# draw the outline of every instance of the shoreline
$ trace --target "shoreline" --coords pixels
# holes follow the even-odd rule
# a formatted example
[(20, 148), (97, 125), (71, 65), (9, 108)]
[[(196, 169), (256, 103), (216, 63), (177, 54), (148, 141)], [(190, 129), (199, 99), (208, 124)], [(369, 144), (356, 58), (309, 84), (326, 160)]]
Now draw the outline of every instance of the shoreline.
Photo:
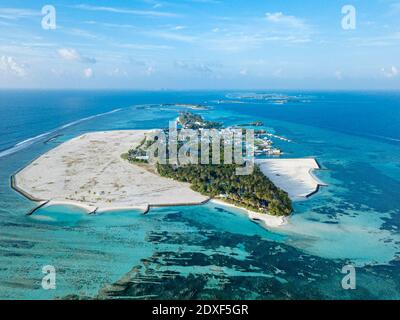
[(316, 159), (311, 157), (312, 158), (303, 158), (291, 159), (287, 158), (281, 159), (256, 159), (255, 162), (266, 176), (278, 187), (288, 193), (292, 201), (301, 201), (307, 199), (318, 192), (320, 188), (327, 185), (318, 178), (314, 173), (315, 170), (321, 170), (321, 166)]
[(322, 168), (320, 164), (316, 158), (312, 158), (315, 162), (317, 166), (317, 168), (311, 168), (309, 171), (309, 173), (312, 178), (317, 184), (315, 190), (307, 195), (306, 196), (307, 199), (316, 194), (319, 192), (321, 187), (327, 186), (329, 185), (325, 183), (318, 178), (314, 173), (315, 170), (322, 170)]
[(40, 204), (28, 212), (27, 215), (30, 216), (34, 214), (37, 210), (54, 206), (69, 206), (81, 209), (88, 215), (103, 214), (122, 211), (140, 211), (139, 214), (145, 215), (153, 208), (188, 206), (200, 206), (209, 203), (225, 207), (233, 208), (239, 211), (248, 217), (252, 221), (267, 229), (279, 228), (289, 223), (288, 217), (279, 217), (255, 212), (218, 199), (209, 199), (197, 204), (190, 203), (159, 205), (152, 205), (128, 207), (119, 206), (101, 208), (91, 205), (84, 204), (77, 201), (57, 200), (40, 201)]
[(16, 191), (30, 200), (35, 202), (51, 200), (50, 205), (55, 203), (78, 206), (89, 212), (100, 212), (122, 210), (138, 209), (144, 212), (148, 212), (148, 206), (171, 205), (194, 205), (201, 204), (210, 198), (193, 191), (188, 184), (175, 181), (161, 177), (138, 166), (129, 163), (121, 158), (121, 154), (140, 143), (146, 133), (153, 130), (119, 130), (117, 131), (103, 131), (88, 133), (75, 137), (59, 145), (33, 160), (23, 168), (17, 171), (11, 178), (11, 187)]
[(242, 208), (231, 203), (224, 202), (223, 200), (217, 199), (211, 199), (210, 202), (218, 205), (227, 207), (234, 208), (242, 212), (252, 221), (257, 223), (263, 227), (267, 229), (272, 229), (281, 227), (289, 223), (288, 217), (280, 216), (274, 216), (267, 214), (263, 214), (252, 211), (245, 208)]
[[(139, 211), (146, 215), (152, 208), (200, 205), (210, 202), (222, 206), (234, 208), (245, 214), (251, 220), (267, 228), (277, 228), (289, 223), (288, 217), (258, 213), (224, 201), (220, 199), (213, 199), (192, 190), (189, 184), (175, 181), (158, 175), (126, 161), (121, 158), (121, 154), (133, 146), (139, 144), (142, 140), (144, 135), (154, 130), (133, 130), (103, 131), (87, 133), (73, 138), (59, 145), (31, 161), (23, 168), (14, 173), (10, 178), (11, 188), (28, 199), (37, 203), (36, 207), (29, 212), (30, 215), (40, 208), (58, 205), (74, 206), (82, 209), (89, 214), (131, 210)], [(293, 201), (303, 200), (318, 192), (320, 186), (326, 185), (313, 175), (313, 171), (321, 168), (315, 158), (301, 158), (299, 159), (256, 159), (255, 162), (266, 176), (278, 187), (288, 193)]]
[(109, 213), (121, 211), (140, 211), (140, 214), (146, 215), (152, 208), (174, 207), (191, 206), (200, 206), (209, 203), (212, 199), (206, 199), (205, 201), (197, 203), (189, 203), (161, 204), (148, 204), (140, 206), (120, 206), (98, 207), (94, 205), (81, 203), (82, 202), (71, 200), (53, 200), (37, 201), (29, 199), (30, 201), (38, 203), (38, 205), (29, 211), (26, 215), (30, 216), (38, 210), (44, 208), (54, 206), (69, 206), (78, 208), (83, 210), (87, 214), (91, 215), (98, 214)]
[(103, 207), (99, 207), (95, 205), (87, 204), (82, 203), (78, 201), (58, 200), (49, 200), (43, 207), (58, 206), (71, 206), (79, 208), (84, 210), (88, 214), (106, 213), (111, 212), (121, 211), (138, 210), (144, 213), (148, 211), (148, 205), (138, 206), (117, 206)]

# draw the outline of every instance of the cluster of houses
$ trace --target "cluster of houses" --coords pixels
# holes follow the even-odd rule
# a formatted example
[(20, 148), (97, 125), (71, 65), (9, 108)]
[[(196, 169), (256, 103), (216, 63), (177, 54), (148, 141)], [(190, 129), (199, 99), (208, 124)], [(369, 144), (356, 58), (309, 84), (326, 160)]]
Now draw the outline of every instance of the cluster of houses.
[(282, 150), (278, 148), (274, 148), (272, 140), (266, 137), (257, 137), (255, 140), (255, 148), (254, 152), (256, 156), (258, 155), (262, 155), (277, 156), (282, 155)]
[[(182, 129), (192, 129), (197, 130), (199, 137), (199, 143), (206, 142), (204, 143), (210, 142), (210, 138), (213, 139), (218, 137), (211, 137), (203, 132), (207, 129), (217, 129), (219, 134), (218, 138), (225, 141), (232, 139), (239, 127), (229, 127), (222, 130), (222, 124), (217, 122), (206, 121), (199, 115), (188, 112), (182, 112), (177, 119), (177, 130)], [(241, 140), (233, 139), (234, 147), (236, 151), (238, 146), (243, 150), (249, 150), (250, 146), (253, 149), (255, 156), (267, 155), (265, 156), (279, 156), (283, 154), (282, 150), (273, 146), (273, 142), (270, 138), (278, 139), (283, 141), (290, 142), (290, 140), (286, 138), (269, 133), (265, 129), (255, 130), (254, 145), (249, 145), (250, 142), (245, 140), (245, 134), (243, 134), (243, 139)], [(129, 158), (134, 161), (146, 162), (150, 159), (147, 154), (148, 144), (152, 144), (152, 140), (144, 140), (141, 145), (129, 152)], [(170, 133), (168, 129), (163, 129), (166, 144), (170, 143)], [(262, 122), (257, 121), (249, 124), (239, 125), (240, 127), (255, 126), (263, 126)], [(176, 141), (178, 146), (182, 145), (184, 141)], [(176, 135), (174, 139), (177, 139)]]

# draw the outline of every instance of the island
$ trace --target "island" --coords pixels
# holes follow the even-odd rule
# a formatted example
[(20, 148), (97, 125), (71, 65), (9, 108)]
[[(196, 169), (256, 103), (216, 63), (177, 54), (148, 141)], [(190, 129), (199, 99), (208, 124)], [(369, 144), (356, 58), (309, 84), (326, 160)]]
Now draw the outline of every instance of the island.
[(136, 109), (138, 110), (149, 109), (160, 109), (164, 108), (173, 109), (170, 107), (175, 107), (180, 108), (201, 111), (205, 111), (210, 109), (211, 108), (207, 106), (202, 104), (197, 104), (177, 103), (165, 103), (161, 104), (150, 104), (136, 105)]
[(209, 107), (206, 106), (201, 104), (194, 104), (180, 103), (177, 103), (173, 104), (162, 104), (162, 106), (173, 106), (185, 108), (195, 110), (209, 110)]
[[(160, 176), (191, 184), (191, 188), (205, 196), (230, 203), (238, 207), (247, 209), (254, 212), (276, 216), (288, 216), (292, 211), (291, 201), (287, 193), (274, 185), (258, 166), (254, 166), (253, 170), (249, 174), (241, 175), (236, 174), (236, 169), (244, 164), (224, 164), (224, 149), (219, 150), (219, 163), (212, 165), (213, 150), (210, 144), (209, 160), (209, 164), (201, 164), (200, 153), (193, 163), (160, 163), (158, 158), (150, 162), (149, 153), (151, 148), (157, 141), (157, 135), (147, 135), (139, 145), (122, 155), (122, 158), (126, 159), (133, 164), (141, 164), (150, 171), (156, 171)], [(179, 118), (179, 122), (182, 124), (183, 128), (192, 127), (221, 127), (221, 123), (207, 122), (200, 116), (193, 116), (184, 112)], [(169, 153), (168, 145), (168, 141), (164, 141), (167, 158)], [(201, 139), (200, 130), (197, 131), (199, 141)], [(182, 146), (182, 142), (178, 142), (178, 148)]]
[[(12, 176), (12, 187), (30, 200), (38, 202), (38, 206), (65, 205), (79, 206), (89, 213), (97, 213), (118, 210), (139, 210), (146, 214), (151, 207), (201, 205), (211, 200), (216, 204), (236, 207), (251, 219), (265, 227), (278, 227), (288, 222), (287, 217), (292, 213), (292, 201), (315, 193), (321, 184), (312, 174), (312, 170), (320, 168), (314, 159), (272, 159), (256, 160), (253, 172), (248, 175), (236, 175), (235, 170), (240, 164), (203, 165), (199, 164), (177, 165), (149, 163), (146, 153), (147, 148), (151, 146), (151, 137), (162, 129), (146, 130), (107, 131), (86, 133), (63, 143), (34, 160)], [(200, 125), (221, 127), (220, 123), (209, 122), (200, 117), (194, 122), (190, 114), (181, 114), (182, 126)]]
[(185, 129), (220, 129), (222, 126), (222, 124), (218, 122), (204, 120), (202, 116), (200, 115), (189, 112), (180, 112), (177, 122)]
[(292, 103), (309, 102), (310, 97), (301, 95), (299, 96), (280, 93), (255, 93), (250, 92), (248, 93), (232, 93), (225, 95), (229, 99), (240, 99), (254, 101), (261, 101), (276, 105), (283, 105), (288, 103)]

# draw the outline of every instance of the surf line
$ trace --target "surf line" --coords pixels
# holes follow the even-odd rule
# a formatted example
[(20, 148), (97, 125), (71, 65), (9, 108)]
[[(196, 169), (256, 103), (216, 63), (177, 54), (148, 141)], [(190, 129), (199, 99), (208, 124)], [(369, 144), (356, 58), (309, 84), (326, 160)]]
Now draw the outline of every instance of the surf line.
[(58, 132), (69, 127), (76, 125), (82, 122), (86, 121), (99, 117), (111, 114), (122, 110), (122, 108), (118, 108), (111, 111), (94, 115), (77, 120), (66, 124), (59, 127), (55, 129), (24, 140), (14, 145), (13, 147), (0, 151), (0, 158), (4, 157), (17, 152), (33, 144), (50, 135)]

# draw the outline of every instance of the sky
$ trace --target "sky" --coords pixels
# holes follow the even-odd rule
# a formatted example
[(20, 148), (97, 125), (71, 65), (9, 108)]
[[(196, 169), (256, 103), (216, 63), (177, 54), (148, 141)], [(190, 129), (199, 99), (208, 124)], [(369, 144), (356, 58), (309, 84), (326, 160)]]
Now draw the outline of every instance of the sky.
[(181, 89), (320, 89), (341, 90), (400, 89), (400, 0), (350, 0), (346, 1), (326, 0), (154, 0), (74, 1), (0, 0), (0, 88), (79, 89), (136, 89), (140, 90)]

